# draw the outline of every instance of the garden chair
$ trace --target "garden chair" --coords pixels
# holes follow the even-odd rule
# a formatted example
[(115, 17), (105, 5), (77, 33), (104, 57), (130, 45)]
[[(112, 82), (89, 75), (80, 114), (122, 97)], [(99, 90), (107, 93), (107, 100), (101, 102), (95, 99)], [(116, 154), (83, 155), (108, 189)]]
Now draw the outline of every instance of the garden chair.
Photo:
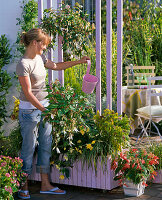
[[(136, 116), (137, 115), (142, 129), (137, 139), (137, 142), (139, 138), (142, 134), (142, 138), (144, 136), (149, 136), (151, 132), (151, 125), (153, 125), (154, 126), (156, 131), (155, 134), (157, 134), (161, 137), (159, 138), (162, 139), (162, 137), (158, 128), (155, 123), (160, 123), (158, 122), (162, 121), (162, 106), (160, 102), (160, 96), (162, 96), (162, 76), (159, 76), (155, 77), (149, 77), (148, 80), (149, 82), (148, 89), (149, 105), (144, 107), (139, 108), (138, 107)], [(156, 97), (159, 98), (159, 105), (152, 105), (152, 97)], [(154, 85), (151, 84), (152, 81), (159, 81), (159, 83), (157, 86), (156, 84)], [(151, 90), (154, 88), (155, 88), (155, 90)]]
[[(139, 84), (138, 76), (139, 78), (139, 76), (154, 77), (155, 75), (155, 66), (133, 66), (134, 76), (134, 84)], [(126, 83), (128, 83), (129, 76), (129, 72), (131, 68), (130, 66), (126, 66), (126, 71), (127, 71), (125, 75), (126, 75), (127, 79), (126, 78)], [(142, 79), (141, 82), (143, 84), (147, 84), (147, 80), (146, 79)], [(154, 82), (156, 81), (152, 80), (152, 84), (156, 83)]]

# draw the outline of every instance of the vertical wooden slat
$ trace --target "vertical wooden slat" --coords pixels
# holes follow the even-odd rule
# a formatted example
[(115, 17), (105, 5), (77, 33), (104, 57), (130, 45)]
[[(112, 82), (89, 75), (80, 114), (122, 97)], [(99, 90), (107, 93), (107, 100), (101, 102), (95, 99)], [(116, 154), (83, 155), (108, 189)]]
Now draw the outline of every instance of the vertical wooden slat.
[(91, 176), (92, 176), (92, 188), (96, 188), (97, 186), (96, 182), (97, 182), (96, 178), (95, 167), (94, 169), (94, 165), (93, 163), (93, 168)]
[[(48, 59), (53, 60), (53, 50), (51, 47), (48, 51)], [(52, 70), (49, 69), (48, 72), (48, 78), (49, 84), (53, 79)], [(47, 0), (47, 9), (52, 8), (52, 0)]]
[(51, 171), (50, 176), (51, 182), (56, 182), (55, 175), (56, 174), (55, 171), (55, 166), (53, 166), (52, 168), (51, 166)]
[(100, 162), (101, 168), (101, 181), (100, 188), (102, 189), (106, 189), (106, 181), (105, 177), (106, 177), (105, 167), (105, 163), (103, 163), (103, 167)]
[(86, 163), (83, 167), (83, 164), (81, 164), (82, 168), (82, 174), (81, 179), (81, 183), (83, 187), (86, 187), (87, 181), (87, 167)]
[(122, 112), (122, 43), (123, 27), (123, 0), (117, 0), (117, 111), (120, 115)]
[(96, 76), (97, 76), (99, 80), (96, 87), (96, 111), (99, 111), (101, 115), (101, 0), (96, 0)]
[(78, 162), (75, 162), (74, 166), (73, 164), (73, 178), (72, 185), (76, 185), (77, 187), (78, 183)]
[(77, 175), (78, 173), (77, 177), (78, 175), (78, 186), (82, 186), (82, 168), (81, 161), (78, 161), (78, 170)]
[(101, 166), (100, 159), (98, 159), (97, 164), (97, 168), (96, 181), (96, 188), (100, 189), (101, 185), (101, 180), (102, 182), (101, 177)]
[[(62, 41), (62, 37), (60, 36), (58, 36), (58, 62), (63, 62), (63, 56)], [(62, 70), (58, 72), (58, 76), (59, 80), (63, 87), (64, 85), (64, 70)], [(62, 3), (62, 0), (57, 0), (57, 8), (59, 8)]]
[(43, 20), (43, 0), (38, 0), (38, 23), (42, 22), (41, 21), (42, 18)]
[(91, 188), (92, 186), (92, 167), (90, 166), (89, 168), (87, 163), (87, 187)]
[(107, 0), (106, 5), (107, 5), (106, 16), (107, 14), (106, 21), (106, 32), (107, 38), (106, 42), (107, 40), (106, 46), (107, 44), (106, 60), (107, 76), (107, 82), (106, 80), (107, 86), (107, 109), (108, 107), (111, 111), (112, 109), (112, 0)]

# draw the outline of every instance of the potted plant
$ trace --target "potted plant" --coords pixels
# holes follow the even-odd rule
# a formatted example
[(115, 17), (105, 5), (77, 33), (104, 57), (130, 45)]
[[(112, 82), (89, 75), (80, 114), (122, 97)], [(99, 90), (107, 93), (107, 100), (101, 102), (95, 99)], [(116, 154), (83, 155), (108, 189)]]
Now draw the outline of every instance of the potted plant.
[(159, 158), (152, 153), (148, 152), (144, 149), (140, 148), (136, 149), (137, 148), (131, 148), (129, 149), (124, 151), (117, 155), (117, 157), (113, 159), (112, 165), (112, 169), (115, 171), (115, 175), (114, 180), (119, 180), (121, 185), (122, 184), (123, 184), (124, 192), (126, 195), (133, 196), (139, 196), (143, 194), (145, 186), (147, 186), (146, 182), (148, 178), (153, 178), (157, 174), (155, 170), (157, 165), (159, 164), (158, 160)]
[(79, 155), (82, 154), (82, 146), (85, 146), (88, 142), (92, 141), (92, 137), (91, 139), (89, 133), (90, 128), (86, 123), (91, 120), (93, 112), (93, 108), (86, 98), (82, 96), (75, 94), (74, 89), (70, 87), (64, 88), (57, 79), (56, 82), (50, 84), (47, 88), (48, 93), (47, 97), (49, 101), (49, 105), (44, 113), (44, 121), (47, 121), (52, 124), (52, 134), (53, 138), (52, 151), (51, 163), (55, 163), (58, 169), (67, 177), (69, 177), (68, 171), (70, 171), (66, 168), (72, 166), (73, 161), (76, 160)]
[(27, 176), (28, 175), (21, 170), (22, 166), (22, 160), (18, 157), (12, 158), (8, 156), (5, 156), (1, 155), (0, 158), (0, 199), (3, 200), (5, 199), (14, 200), (14, 193), (18, 191), (21, 185), (24, 184)]
[[(118, 186), (113, 179), (113, 172), (110, 168), (111, 158), (110, 156), (115, 152), (119, 152), (122, 148), (126, 148), (129, 144), (129, 140), (130, 122), (127, 116), (122, 117), (113, 111), (106, 109), (102, 116), (98, 112), (95, 116), (92, 106), (85, 97), (75, 94), (73, 88), (67, 87), (68, 88), (62, 87), (58, 80), (47, 87), (48, 93), (49, 105), (44, 113), (44, 120), (50, 122), (53, 128), (52, 133), (53, 139), (51, 163), (54, 171), (51, 175), (52, 180), (56, 183), (68, 184), (89, 187), (90, 181), (93, 180), (93, 187), (111, 189)], [(98, 179), (101, 173), (104, 176), (105, 183), (98, 186)], [(88, 183), (84, 177), (91, 177)], [(68, 180), (63, 178), (68, 177)]]

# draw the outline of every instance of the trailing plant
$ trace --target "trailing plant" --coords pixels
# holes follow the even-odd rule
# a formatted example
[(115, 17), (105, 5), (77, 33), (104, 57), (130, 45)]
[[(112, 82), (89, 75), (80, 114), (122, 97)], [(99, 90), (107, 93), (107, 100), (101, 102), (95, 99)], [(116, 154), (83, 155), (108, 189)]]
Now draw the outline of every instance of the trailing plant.
[(57, 34), (62, 37), (62, 46), (64, 53), (65, 53), (69, 56), (72, 54), (80, 57), (83, 53), (87, 51), (87, 45), (88, 37), (93, 33), (91, 32), (95, 29), (94, 24), (92, 27), (91, 25), (87, 20), (88, 15), (82, 12), (82, 6), (77, 3), (76, 3), (74, 8), (73, 9), (68, 5), (62, 4), (62, 5), (59, 9), (55, 10), (51, 9), (45, 9), (44, 12), (44, 16), (42, 20), (41, 27), (46, 30), (46, 32), (52, 35), (52, 40), (53, 46), (55, 43)]
[[(80, 136), (83, 136), (84, 140), (84, 143), (87, 143), (89, 138), (85, 133), (89, 131), (90, 127), (86, 123), (92, 119), (91, 115), (93, 114), (93, 109), (87, 99), (82, 96), (75, 94), (73, 89), (69, 87), (62, 87), (57, 79), (54, 83), (47, 87), (48, 94), (47, 96), (50, 104), (44, 112), (44, 121), (47, 121), (52, 124), (52, 134), (53, 138), (52, 151), (52, 161), (60, 168), (61, 172), (66, 173), (66, 176), (68, 176), (66, 166), (71, 166), (73, 162), (72, 162), (77, 155), (81, 153), (81, 149), (77, 146), (81, 144), (77, 143), (78, 140), (81, 140)], [(72, 152), (76, 152), (72, 154)]]
[(23, 31), (26, 32), (30, 30), (31, 28), (38, 27), (38, 2), (36, 0), (32, 0), (26, 1), (28, 0), (23, 0), (20, 7), (22, 10), (21, 17), (15, 19), (18, 21), (16, 25), (18, 25), (20, 27), (18, 33), (17, 32), (16, 49), (16, 57), (22, 56), (23, 55), (25, 50), (24, 45), (20, 44), (20, 36)]
[[(0, 40), (0, 95), (0, 128), (0, 130), (3, 124), (6, 119), (7, 115), (6, 106), (7, 105), (6, 96), (8, 93), (8, 91), (11, 86), (12, 85), (10, 79), (11, 81), (11, 77), (7, 72), (7, 71), (3, 69), (6, 64), (9, 64), (10, 60), (12, 56), (11, 55), (11, 50), (10, 46), (9, 41), (5, 35), (1, 35)], [(0, 131), (0, 136), (2, 133), (2, 131)]]

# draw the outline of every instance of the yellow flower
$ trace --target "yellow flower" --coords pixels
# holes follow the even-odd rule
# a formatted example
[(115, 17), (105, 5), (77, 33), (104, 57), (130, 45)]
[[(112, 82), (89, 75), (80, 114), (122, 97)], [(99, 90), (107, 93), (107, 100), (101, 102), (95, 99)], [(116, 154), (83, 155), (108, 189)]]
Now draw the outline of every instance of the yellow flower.
[(90, 128), (89, 130), (89, 126), (87, 129), (87, 132), (89, 132)]
[(64, 147), (64, 150), (66, 150), (66, 147)]
[(92, 141), (92, 144), (96, 143), (95, 142), (95, 141), (96, 140)]
[(92, 150), (93, 148), (91, 144), (87, 144), (86, 147), (88, 149)]
[(68, 161), (68, 157), (65, 155), (64, 154), (64, 158), (67, 162)]
[(60, 169), (60, 168), (57, 164), (56, 167), (59, 171)]
[(59, 179), (63, 180), (65, 178), (64, 175), (60, 175)]
[(78, 153), (79, 150), (76, 146), (75, 148)]
[(82, 154), (82, 151), (81, 150), (77, 151), (81, 154)]
[(77, 143), (81, 143), (81, 140), (78, 140)]
[(96, 29), (95, 28), (95, 24), (93, 22), (92, 26), (92, 30)]
[(50, 165), (53, 165), (54, 163), (54, 161), (52, 161), (51, 160)]
[(84, 131), (84, 130), (81, 130), (80, 132), (83, 136), (85, 132)]

